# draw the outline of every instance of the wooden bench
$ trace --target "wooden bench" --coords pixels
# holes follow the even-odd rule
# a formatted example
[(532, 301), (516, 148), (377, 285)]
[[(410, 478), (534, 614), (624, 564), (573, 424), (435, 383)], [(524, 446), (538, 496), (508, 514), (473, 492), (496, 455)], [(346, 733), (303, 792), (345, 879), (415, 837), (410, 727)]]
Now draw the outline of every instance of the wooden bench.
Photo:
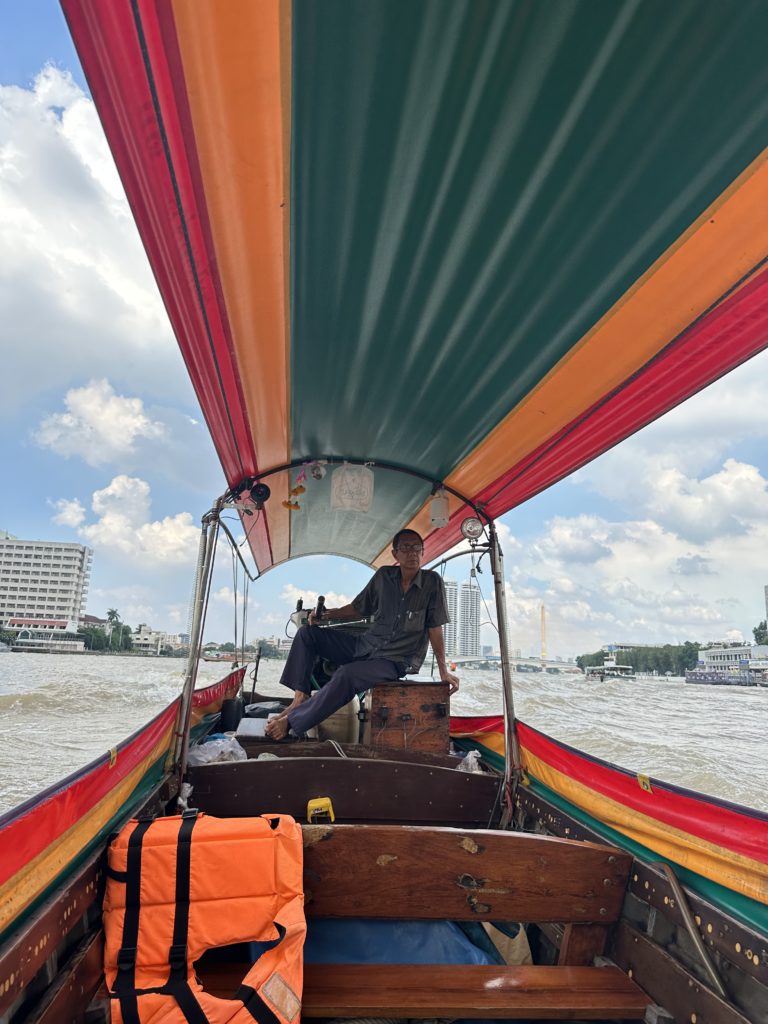
[[(565, 925), (557, 966), (387, 965), (306, 965), (302, 1017), (462, 1017), (564, 1019), (642, 1019), (651, 1001), (618, 967), (591, 967), (594, 958), (603, 953), (609, 928), (619, 918), (632, 857), (610, 847), (536, 835), (494, 831), (398, 826), (304, 826), (306, 911), (308, 916), (470, 921), (554, 922)], [(242, 964), (203, 964), (198, 970), (205, 987), (221, 997), (232, 997), (249, 965)]]

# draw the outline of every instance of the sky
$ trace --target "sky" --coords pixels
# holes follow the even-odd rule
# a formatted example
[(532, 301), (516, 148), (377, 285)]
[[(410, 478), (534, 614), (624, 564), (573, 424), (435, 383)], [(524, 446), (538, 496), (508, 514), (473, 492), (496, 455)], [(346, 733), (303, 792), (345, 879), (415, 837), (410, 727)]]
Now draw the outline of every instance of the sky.
[[(87, 612), (102, 616), (114, 606), (126, 622), (174, 632), (187, 630), (200, 518), (226, 486), (124, 197), (59, 6), (49, 0), (0, 0), (0, 427), (2, 459), (0, 528), (22, 538), (85, 543), (95, 551)], [(539, 651), (540, 605), (546, 605), (548, 654), (565, 658), (599, 649), (605, 643), (677, 643), (752, 639), (752, 628), (765, 617), (768, 535), (768, 355), (762, 354), (558, 485), (502, 518), (500, 530), (505, 552), (507, 598), (512, 644), (526, 654)], [(361, 590), (370, 574), (363, 566), (338, 559), (313, 557), (276, 568), (249, 589), (246, 639), (282, 634), (298, 595), (309, 605), (321, 591), (330, 605), (345, 603)], [(242, 630), (242, 595), (235, 615), (231, 559), (219, 559), (205, 638), (225, 642)], [(469, 577), (469, 560), (452, 561), (447, 575), (460, 581)], [(489, 572), (477, 578), (489, 605), (493, 603)], [(485, 624), (481, 640), (494, 646), (493, 625)]]

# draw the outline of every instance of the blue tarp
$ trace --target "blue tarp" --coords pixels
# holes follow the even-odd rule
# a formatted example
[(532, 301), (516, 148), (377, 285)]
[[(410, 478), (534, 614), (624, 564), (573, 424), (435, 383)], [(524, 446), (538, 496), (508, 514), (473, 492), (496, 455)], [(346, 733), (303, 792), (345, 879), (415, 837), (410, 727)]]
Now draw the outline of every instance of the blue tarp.
[(332, 919), (312, 918), (307, 921), (307, 934), (304, 951), (305, 963), (339, 963), (492, 964), (501, 962), (487, 950), (475, 945), (458, 925), (450, 921), (425, 921), (366, 919)]

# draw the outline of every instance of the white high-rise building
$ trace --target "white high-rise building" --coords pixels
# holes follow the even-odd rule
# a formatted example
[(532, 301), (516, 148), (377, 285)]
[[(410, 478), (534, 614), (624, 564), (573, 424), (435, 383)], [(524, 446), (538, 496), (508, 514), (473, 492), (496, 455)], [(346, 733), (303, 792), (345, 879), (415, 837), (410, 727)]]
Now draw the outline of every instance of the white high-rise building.
[(458, 590), (456, 581), (452, 580), (444, 580), (447, 606), (448, 613), (450, 617), (450, 622), (443, 626), (445, 649), (446, 653), (449, 657), (458, 653), (457, 640), (458, 611), (457, 607), (458, 603)]
[(473, 581), (461, 583), (460, 593), (458, 627), (458, 654), (466, 656), (480, 656), (480, 610), (481, 600), (479, 588)]
[(75, 632), (84, 610), (92, 562), (92, 550), (79, 544), (20, 540), (2, 531), (0, 535), (0, 623), (4, 627), (48, 631)]

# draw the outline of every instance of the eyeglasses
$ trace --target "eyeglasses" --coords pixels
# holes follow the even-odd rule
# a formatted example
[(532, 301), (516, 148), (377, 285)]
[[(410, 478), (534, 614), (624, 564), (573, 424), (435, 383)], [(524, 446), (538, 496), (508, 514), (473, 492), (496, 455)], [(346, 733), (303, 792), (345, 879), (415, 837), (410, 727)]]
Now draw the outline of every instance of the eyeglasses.
[(399, 544), (397, 550), (408, 553), (415, 552), (420, 554), (423, 550), (423, 546), (420, 544), (412, 543), (410, 544)]

